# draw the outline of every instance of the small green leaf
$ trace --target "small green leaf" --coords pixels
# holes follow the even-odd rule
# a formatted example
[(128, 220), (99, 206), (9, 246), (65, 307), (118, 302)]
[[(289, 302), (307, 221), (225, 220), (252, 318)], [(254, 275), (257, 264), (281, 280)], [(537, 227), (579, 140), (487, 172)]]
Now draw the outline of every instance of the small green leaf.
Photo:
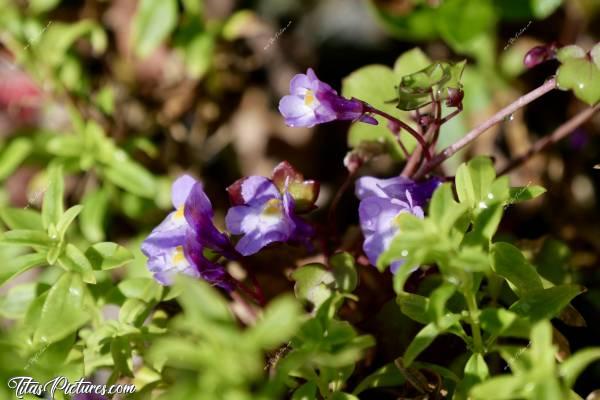
[[(198, 322), (200, 324), (206, 324), (206, 322), (218, 322), (229, 323), (233, 320), (231, 312), (226, 302), (216, 289), (212, 288), (206, 282), (186, 277), (180, 274), (176, 276), (176, 282), (175, 286), (178, 287), (181, 292), (178, 299), (187, 317), (192, 321)], [(198, 306), (202, 304), (202, 313), (199, 313)]]
[(421, 70), (408, 75), (403, 76), (398, 87), (398, 97), (397, 108), (407, 111), (419, 108), (431, 103), (433, 97), (437, 100), (445, 100), (449, 95), (449, 89), (462, 90), (462, 85), (460, 81), (467, 60), (456, 63), (442, 62), (436, 62)]
[(433, 291), (429, 297), (429, 302), (427, 312), (430, 318), (430, 320), (434, 321), (439, 325), (442, 321), (443, 317), (446, 313), (446, 304), (448, 300), (452, 297), (456, 290), (456, 286), (448, 282), (444, 282), (437, 288)]
[(109, 201), (109, 192), (101, 187), (100, 189), (87, 193), (82, 200), (83, 210), (79, 222), (82, 233), (90, 242), (98, 242), (104, 240), (105, 236), (103, 225), (104, 223)]
[(342, 252), (333, 255), (330, 259), (330, 262), (337, 289), (343, 292), (351, 293), (356, 289), (358, 282), (358, 277), (356, 269), (355, 259), (352, 255), (346, 252)]
[(573, 387), (577, 378), (590, 363), (600, 359), (600, 347), (593, 347), (580, 350), (566, 360), (559, 366), (560, 374), (563, 378), (567, 387)]
[(24, 138), (16, 138), (7, 145), (0, 154), (0, 180), (4, 180), (13, 173), (16, 169), (27, 157), (31, 152), (33, 146), (30, 139)]
[(34, 336), (34, 342), (39, 343), (52, 343), (64, 338), (86, 323), (89, 319), (91, 314), (89, 310), (86, 310), (85, 298), (87, 290), (79, 275), (75, 273), (65, 272), (50, 289), (41, 309), (39, 320)]
[(48, 228), (52, 224), (57, 225), (62, 216), (64, 208), (63, 203), (64, 184), (62, 171), (62, 167), (58, 165), (52, 165), (48, 168), (47, 177), (48, 185), (44, 195), (42, 210), (42, 220), (44, 228)]
[(578, 49), (568, 46), (568, 49), (564, 48), (559, 51), (557, 56), (561, 62), (561, 65), (557, 71), (557, 84), (560, 89), (567, 90), (573, 90), (576, 96), (588, 104), (593, 105), (600, 101), (600, 85), (597, 84), (600, 80), (600, 66), (596, 64), (593, 59), (585, 54), (581, 55)]
[(536, 186), (514, 187), (510, 187), (510, 198), (508, 203), (511, 204), (529, 200), (533, 199), (541, 195), (546, 192), (546, 189), (540, 186)]
[(299, 303), (291, 296), (281, 296), (274, 300), (270, 303), (257, 323), (247, 334), (264, 349), (273, 349), (279, 346), (293, 336), (297, 330), (300, 324), (301, 308)]
[(36, 14), (44, 13), (53, 9), (60, 3), (60, 0), (30, 0), (29, 3), (29, 7), (32, 12)]
[(456, 189), (458, 196), (460, 202), (475, 210), (487, 208), (487, 201), (490, 200), (488, 196), (491, 192), (491, 187), (496, 175), (495, 170), (489, 157), (480, 156), (472, 159), (467, 163), (460, 166), (457, 171), (455, 180), (456, 184)]
[(138, 5), (136, 14), (133, 21), (133, 41), (135, 48), (137, 54), (142, 57), (147, 57), (163, 42), (164, 42), (176, 26), (178, 17), (178, 6), (176, 0), (141, 0)]
[(541, 279), (534, 267), (527, 261), (521, 251), (516, 247), (508, 243), (498, 242), (492, 246), (490, 255), (493, 270), (499, 275), (507, 279), (515, 290), (517, 294), (521, 297), (532, 291), (538, 290), (543, 288)]
[(121, 282), (117, 285), (120, 291), (128, 298), (135, 298), (149, 303), (153, 301), (157, 301), (162, 297), (163, 287), (154, 280), (155, 279), (139, 277), (140, 278), (130, 278)]
[(552, 318), (559, 314), (562, 309), (567, 306), (572, 299), (583, 292), (582, 286), (574, 285), (560, 285), (544, 289), (540, 289), (529, 291), (519, 300), (510, 307), (510, 310), (522, 316), (530, 318), (533, 321)]
[(46, 233), (42, 231), (22, 229), (8, 231), (0, 235), (0, 244), (11, 245), (19, 245), (37, 247), (45, 248), (50, 246), (52, 242)]
[(22, 255), (12, 259), (5, 260), (0, 271), (0, 285), (4, 285), (8, 281), (20, 274), (32, 268), (46, 264), (46, 256), (43, 254), (34, 253), (30, 254)]
[(474, 386), (469, 393), (471, 398), (474, 400), (504, 400), (516, 398), (515, 394), (526, 382), (526, 376), (501, 375), (487, 380)]
[(0, 211), (0, 216), (5, 224), (11, 229), (43, 230), (42, 220), (39, 212), (28, 208), (2, 208)]
[(317, 310), (322, 303), (330, 297), (332, 290), (328, 287), (336, 280), (331, 271), (327, 270), (322, 264), (315, 263), (302, 266), (292, 273), (291, 278), (295, 281), (294, 290), (296, 297), (311, 302)]
[(313, 382), (306, 382), (295, 390), (290, 400), (313, 400), (317, 398), (317, 385)]
[(530, 3), (532, 10), (534, 16), (539, 19), (544, 19), (551, 15), (555, 10), (561, 6), (563, 0), (530, 0)]
[(481, 311), (479, 318), (482, 329), (490, 334), (498, 336), (516, 337), (529, 338), (530, 325), (527, 320), (510, 311), (500, 308), (486, 308)]
[(84, 282), (94, 284), (96, 280), (91, 263), (89, 261), (83, 252), (78, 248), (72, 244), (68, 243), (63, 254), (58, 257), (58, 261), (61, 266), (66, 269), (80, 274)]
[(103, 242), (101, 243), (97, 243), (91, 246), (86, 250), (85, 254), (92, 266), (96, 270), (107, 270), (119, 267), (134, 259), (133, 254), (126, 248), (115, 243), (109, 242)]
[(106, 178), (113, 183), (126, 191), (144, 198), (153, 198), (156, 193), (156, 182), (152, 174), (140, 165), (130, 160), (125, 159), (120, 162), (106, 166), (103, 172)]
[(427, 297), (407, 292), (400, 292), (398, 295), (396, 300), (403, 314), (416, 321), (423, 324), (426, 324), (434, 320), (428, 311), (430, 308), (430, 301)]
[[(365, 101), (382, 110), (394, 115), (398, 111), (385, 101), (395, 99), (394, 87), (397, 83), (397, 78), (389, 67), (382, 65), (368, 65), (353, 72), (342, 81), (342, 94), (346, 97), (355, 97)], [(385, 121), (380, 121), (379, 125), (375, 126), (363, 123), (352, 124), (348, 134), (348, 143), (350, 147), (358, 147), (363, 141), (383, 143), (389, 154), (396, 160), (404, 160), (404, 154), (394, 135), (388, 128)], [(403, 137), (403, 143), (409, 150), (413, 148), (415, 140), (407, 135)]]
[(368, 389), (382, 387), (392, 387), (401, 386), (406, 380), (394, 363), (390, 362), (362, 380), (353, 392), (354, 395), (358, 395)]
[(433, 342), (436, 337), (445, 331), (451, 326), (458, 322), (460, 318), (460, 316), (453, 314), (446, 314), (443, 318), (440, 324), (430, 323), (428, 324), (420, 330), (411, 342), (405, 352), (403, 357), (405, 366), (409, 367), (411, 363), (415, 360), (417, 356), (427, 348)]
[(0, 300), (0, 316), (9, 319), (23, 319), (27, 310), (27, 309), (36, 296), (37, 283), (27, 283), (12, 287), (8, 291)]
[(140, 326), (148, 315), (150, 311), (148, 303), (136, 298), (128, 298), (123, 304), (119, 312), (119, 321), (126, 324), (131, 324), (135, 326)]
[(58, 234), (59, 240), (63, 240), (63, 239), (68, 228), (76, 217), (77, 217), (84, 207), (80, 205), (76, 205), (69, 208), (61, 217), (56, 226), (56, 229)]

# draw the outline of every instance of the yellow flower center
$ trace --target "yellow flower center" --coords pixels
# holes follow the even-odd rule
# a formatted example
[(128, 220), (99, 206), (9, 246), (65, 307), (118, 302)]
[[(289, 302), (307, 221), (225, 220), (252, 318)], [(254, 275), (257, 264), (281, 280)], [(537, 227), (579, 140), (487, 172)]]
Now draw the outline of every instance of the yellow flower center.
[(312, 91), (311, 90), (307, 90), (307, 91), (304, 98), (305, 105), (310, 106), (314, 103), (315, 99), (315, 97)]
[(185, 259), (185, 258), (182, 246), (177, 246), (174, 254), (172, 257), (172, 261), (175, 265), (176, 264), (183, 262)]
[(179, 219), (184, 217), (184, 206), (181, 206), (181, 207), (177, 209), (175, 213), (174, 218)]
[(270, 199), (266, 204), (264, 208), (263, 209), (263, 214), (270, 215), (279, 215), (281, 212), (282, 204), (281, 206), (281, 201), (278, 199)]

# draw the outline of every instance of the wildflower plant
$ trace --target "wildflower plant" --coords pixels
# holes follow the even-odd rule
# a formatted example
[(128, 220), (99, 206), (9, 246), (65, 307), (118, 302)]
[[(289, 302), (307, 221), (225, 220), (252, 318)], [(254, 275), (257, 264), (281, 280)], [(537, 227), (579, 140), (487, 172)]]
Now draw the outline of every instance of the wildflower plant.
[[(294, 76), (278, 104), (280, 122), (292, 128), (311, 128), (317, 125), (349, 124), (348, 153), (342, 161), (348, 175), (339, 187), (325, 189), (298, 165), (280, 160), (268, 175), (238, 176), (215, 187), (204, 180), (203, 170), (158, 176), (136, 159), (137, 149), (153, 155), (153, 147), (141, 138), (125, 146), (109, 130), (119, 126), (109, 88), (92, 101), (85, 96), (89, 89), (82, 62), (72, 54), (76, 39), (89, 40), (92, 52), (103, 52), (107, 45), (106, 32), (93, 21), (53, 24), (40, 33), (40, 42), (20, 50), (26, 29), (10, 25), (10, 46), (19, 62), (33, 69), (41, 53), (47, 55), (47, 68), (38, 70), (68, 101), (69, 134), (51, 135), (43, 131), (11, 141), (0, 153), (0, 180), (10, 176), (33, 153), (48, 161), (39, 178), (46, 183), (40, 207), (0, 207), (2, 257), (0, 315), (11, 322), (0, 326), (0, 379), (27, 374), (42, 382), (59, 375), (73, 381), (85, 377), (108, 384), (131, 383), (137, 388), (131, 399), (309, 399), (346, 400), (376, 398), (529, 399), (579, 399), (574, 387), (578, 375), (600, 357), (600, 347), (590, 347), (565, 355), (561, 326), (581, 326), (586, 322), (570, 302), (587, 289), (556, 269), (557, 262), (568, 262), (568, 246), (549, 237), (533, 250), (499, 229), (508, 207), (543, 196), (547, 190), (537, 185), (513, 187), (505, 173), (527, 159), (517, 159), (499, 173), (491, 156), (469, 157), (449, 174), (446, 161), (489, 129), (529, 103), (555, 89), (568, 90), (590, 106), (559, 129), (571, 132), (599, 110), (600, 44), (586, 50), (578, 46), (540, 45), (525, 53), (524, 64), (529, 69), (554, 59), (559, 65), (554, 76), (455, 140), (443, 136), (468, 108), (471, 66), (464, 60), (431, 60), (418, 48), (403, 53), (392, 69), (380, 65), (365, 66), (344, 79), (340, 93), (309, 69)], [(210, 74), (212, 65), (196, 53), (212, 56), (219, 41), (236, 39), (238, 22), (249, 16), (241, 13), (219, 23), (207, 19), (195, 1), (141, 1), (132, 23), (133, 53), (147, 57), (171, 36), (191, 80)], [(440, 5), (434, 30), (413, 35), (440, 36), (457, 52), (485, 61), (479, 47), (463, 46), (448, 22), (465, 1), (453, 0)], [(353, 218), (346, 232), (338, 232), (339, 203), (350, 193)], [(42, 14), (51, 10), (53, 2), (37, 1), (23, 18), (39, 29)], [(111, 218), (122, 218), (133, 237), (112, 236), (108, 224)], [(391, 160), (394, 172), (382, 177), (370, 168), (379, 157)], [(60, 399), (118, 398), (103, 394), (84, 396), (59, 393)], [(284, 283), (278, 286), (258, 274), (266, 269)], [(450, 353), (442, 361), (430, 357), (441, 345)], [(375, 7), (376, 14), (388, 25), (387, 10)], [(0, 1), (15, 16), (20, 9)], [(2, 398), (12, 396), (7, 387), (0, 387)], [(149, 22), (164, 17), (160, 30)], [(72, 190), (68, 186), (76, 180), (84, 183)], [(58, 61), (60, 57), (71, 60), (70, 67)], [(544, 148), (546, 144), (532, 148), (530, 155)], [(480, 4), (484, 18), (488, 1)]]

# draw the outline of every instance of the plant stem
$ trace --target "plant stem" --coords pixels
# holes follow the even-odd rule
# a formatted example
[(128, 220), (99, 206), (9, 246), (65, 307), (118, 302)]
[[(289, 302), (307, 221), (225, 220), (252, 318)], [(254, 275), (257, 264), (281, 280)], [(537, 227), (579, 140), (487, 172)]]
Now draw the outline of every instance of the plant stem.
[(484, 350), (479, 321), (479, 311), (476, 300), (475, 295), (470, 289), (469, 291), (464, 293), (464, 296), (466, 300), (469, 311), (469, 316), (474, 345), (474, 350), (478, 353), (483, 354)]
[(365, 112), (369, 112), (380, 116), (386, 119), (391, 122), (396, 124), (404, 129), (415, 138), (425, 152), (425, 156), (429, 161), (431, 159), (431, 155), (428, 148), (427, 144), (421, 134), (420, 134), (407, 124), (395, 117), (368, 104), (363, 102), (365, 108)]
[(439, 153), (420, 168), (415, 174), (414, 179), (421, 178), (444, 161), (452, 156), (458, 151), (469, 144), (490, 128), (499, 123), (519, 109), (536, 99), (556, 88), (556, 79), (553, 77), (537, 88), (530, 92), (520, 97), (515, 101), (502, 109), (490, 118), (469, 132), (462, 138)]
[(600, 110), (600, 104), (596, 105), (596, 106), (587, 108), (559, 126), (556, 130), (549, 135), (545, 136), (534, 143), (529, 150), (525, 153), (510, 161), (506, 166), (502, 168), (498, 174), (499, 176), (507, 173), (529, 160), (535, 154), (542, 151), (573, 133), (576, 128), (584, 123), (592, 117), (596, 112)]

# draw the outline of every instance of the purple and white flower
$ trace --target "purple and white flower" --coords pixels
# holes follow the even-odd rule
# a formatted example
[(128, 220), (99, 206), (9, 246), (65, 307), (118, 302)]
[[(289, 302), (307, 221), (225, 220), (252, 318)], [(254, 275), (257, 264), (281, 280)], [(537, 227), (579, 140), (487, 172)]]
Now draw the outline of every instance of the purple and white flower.
[(204, 253), (208, 250), (228, 258), (234, 258), (238, 256), (226, 235), (220, 232), (214, 225), (213, 221), (214, 213), (210, 201), (204, 192), (202, 184), (189, 176), (185, 175), (176, 180), (172, 187), (172, 201), (175, 211), (171, 212), (160, 225), (155, 228), (142, 244), (141, 250), (148, 258), (148, 268), (158, 282), (165, 285), (172, 284), (174, 275), (180, 273), (203, 279), (228, 291), (234, 287), (231, 279), (222, 266), (208, 259)]
[[(233, 235), (242, 235), (235, 248), (241, 255), (246, 256), (254, 254), (271, 243), (280, 242), (300, 242), (308, 245), (310, 239), (314, 234), (313, 228), (297, 215), (298, 209), (297, 204), (303, 204), (303, 210), (308, 210), (312, 207), (318, 193), (318, 185), (313, 181), (303, 181), (303, 177), (294, 171), (288, 163), (282, 163), (274, 169), (273, 180), (260, 176), (252, 176), (240, 179), (227, 189), (233, 206), (226, 215), (226, 226)], [(297, 189), (292, 191), (293, 186)], [(295, 199), (294, 194), (298, 195)]]
[(283, 97), (279, 104), (279, 111), (284, 117), (287, 125), (293, 127), (312, 127), (317, 124), (325, 123), (335, 120), (357, 120), (376, 125), (377, 121), (372, 117), (365, 114), (365, 104), (357, 99), (347, 99), (341, 96), (329, 85), (319, 80), (313, 70), (309, 68), (306, 74), (296, 74), (290, 82), (290, 94)]
[[(357, 180), (355, 194), (360, 199), (359, 210), (359, 218), (362, 231), (365, 238), (363, 249), (371, 264), (376, 265), (378, 258), (389, 246), (399, 229), (398, 216), (404, 213), (410, 213), (420, 218), (424, 217), (423, 207), (430, 198), (440, 182), (437, 178), (433, 178), (423, 182), (415, 182), (402, 176), (388, 179), (379, 179), (372, 177), (364, 177)], [(394, 274), (404, 262), (400, 260), (395, 262), (390, 267)]]

